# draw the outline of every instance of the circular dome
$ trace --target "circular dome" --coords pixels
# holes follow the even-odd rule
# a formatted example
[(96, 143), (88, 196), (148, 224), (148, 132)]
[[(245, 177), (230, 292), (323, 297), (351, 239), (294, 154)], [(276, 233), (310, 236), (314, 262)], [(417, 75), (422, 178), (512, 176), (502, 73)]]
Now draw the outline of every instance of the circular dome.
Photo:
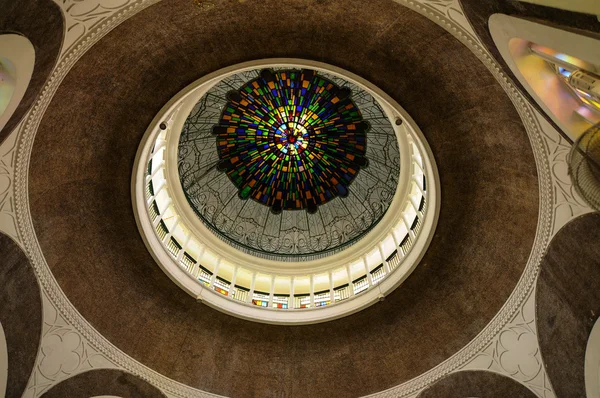
[(304, 60), (280, 59), (250, 62), (226, 68), (201, 78), (176, 95), (159, 113), (147, 131), (138, 150), (133, 178), (134, 208), (142, 237), (161, 268), (186, 292), (215, 308), (239, 317), (267, 323), (300, 324), (320, 322), (351, 314), (382, 299), (412, 272), (431, 241), (439, 212), (439, 182), (435, 165), (423, 137), (409, 115), (390, 98), (365, 80), (333, 66)]
[(299, 261), (336, 253), (360, 239), (378, 223), (390, 206), (398, 185), (400, 158), (397, 139), (393, 127), (378, 101), (365, 90), (341, 77), (312, 69), (271, 68), (245, 71), (226, 77), (211, 88), (200, 98), (185, 122), (179, 143), (178, 167), (181, 184), (188, 202), (205, 226), (233, 246), (252, 255), (282, 261)]

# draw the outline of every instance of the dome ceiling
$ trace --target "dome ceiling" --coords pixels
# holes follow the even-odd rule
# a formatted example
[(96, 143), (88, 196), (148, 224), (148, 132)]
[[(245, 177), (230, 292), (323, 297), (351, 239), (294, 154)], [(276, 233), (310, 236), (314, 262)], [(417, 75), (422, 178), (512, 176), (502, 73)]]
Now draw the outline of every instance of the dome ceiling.
[(202, 96), (186, 120), (180, 137), (178, 169), (182, 187), (189, 204), (207, 227), (235, 247), (252, 254), (282, 261), (298, 261), (309, 259), (315, 254), (332, 254), (355, 242), (366, 234), (385, 214), (396, 192), (399, 174), (399, 151), (394, 129), (379, 103), (362, 88), (336, 76), (311, 70), (290, 69), (274, 70), (264, 69), (242, 72), (223, 79)]
[[(599, 312), (593, 293), (574, 301), (557, 302), (567, 285), (553, 277), (583, 240), (569, 237), (597, 227), (597, 217), (574, 223), (549, 246), (550, 238), (569, 220), (586, 211), (572, 195), (568, 177), (560, 172), (568, 146), (519, 94), (483, 50), (464, 22), (458, 2), (421, 0), (406, 7), (388, 0), (211, 1), (131, 1), (119, 11), (86, 1), (62, 8), (66, 16), (66, 49), (42, 96), (21, 125), (0, 147), (0, 230), (7, 231), (6, 215), (15, 219), (15, 244), (0, 235), (0, 253), (15, 253), (20, 273), (3, 275), (12, 287), (22, 285), (23, 295), (10, 289), (5, 293), (24, 302), (13, 308), (0, 306), (8, 350), (27, 352), (27, 358), (14, 368), (9, 355), (9, 375), (24, 385), (30, 374), (27, 390), (37, 396), (45, 393), (118, 394), (134, 391), (173, 396), (291, 396), (436, 395), (438, 391), (469, 394), (486, 379), (510, 391), (528, 388), (549, 397), (555, 393), (549, 380), (565, 384), (558, 391), (582, 391), (582, 368), (574, 382), (560, 373), (560, 363), (580, 363), (587, 331)], [(249, 322), (220, 312), (184, 292), (161, 270), (139, 233), (132, 205), (132, 178), (137, 151), (145, 131), (169, 100), (197, 79), (233, 64), (267, 58), (298, 58), (328, 63), (367, 79), (399, 103), (414, 120), (429, 143), (439, 171), (442, 196), (438, 225), (428, 250), (408, 279), (376, 304), (350, 316), (320, 324), (287, 326)], [(216, 166), (210, 172), (227, 184), (228, 197), (257, 207), (270, 217), (291, 213), (308, 217), (361, 192), (360, 179), (375, 169), (370, 141), (361, 149), (361, 137), (379, 128), (360, 93), (331, 76), (306, 73), (306, 68), (260, 68), (218, 94), (224, 108), (206, 115), (210, 145), (179, 148), (181, 171), (193, 170), (184, 163), (203, 166), (185, 155), (204, 155)], [(299, 78), (320, 78), (351, 112), (337, 112), (350, 142), (336, 160), (339, 170), (353, 168), (334, 185), (324, 179), (322, 198), (317, 188), (297, 185), (296, 194), (286, 198), (268, 190), (259, 172), (246, 175), (234, 158), (247, 153), (296, 160), (296, 166), (310, 167), (304, 156), (317, 149), (316, 129), (296, 114), (264, 124), (260, 140), (243, 124), (257, 112), (243, 92), (278, 81), (281, 90), (287, 89), (281, 73)], [(31, 39), (44, 62), (37, 72), (49, 72), (58, 47)], [(464, 0), (480, 35), (487, 8), (474, 6), (475, 1)], [(201, 101), (188, 120), (185, 131), (196, 135), (193, 117), (203, 117)], [(231, 142), (228, 129), (244, 127), (245, 143)], [(336, 246), (351, 250), (361, 245), (360, 234)], [(584, 272), (575, 272), (569, 286), (587, 286)], [(28, 93), (19, 112), (25, 113), (36, 94)], [(56, 346), (60, 372), (47, 359)], [(396, 147), (381, 143), (390, 160), (396, 158)], [(33, 78), (31, 89), (38, 90), (47, 73)], [(43, 320), (24, 327), (22, 320), (32, 316)], [(393, 161), (385, 164), (390, 175), (400, 167)], [(13, 29), (0, 17), (0, 32)], [(511, 375), (509, 379), (490, 375), (490, 371)], [(64, 31), (58, 21), (53, 20), (53, 31)], [(76, 351), (72, 350), (73, 336), (81, 340)], [(592, 254), (581, 263), (593, 268)], [(21, 328), (34, 338), (17, 337)], [(563, 323), (553, 320), (557, 307)], [(12, 2), (8, 12), (21, 13)], [(79, 365), (67, 363), (76, 354)], [(104, 36), (105, 26), (117, 26)], [(410, 9), (428, 14), (428, 19)]]
[[(478, 334), (502, 306), (516, 284), (527, 261), (535, 234), (539, 202), (536, 168), (525, 130), (512, 104), (499, 85), (470, 51), (437, 25), (402, 6), (384, 0), (365, 3), (351, 2), (295, 3), (249, 1), (218, 6), (206, 13), (190, 2), (163, 1), (131, 17), (91, 48), (75, 65), (60, 86), (43, 119), (34, 144), (29, 177), (29, 195), (33, 221), (42, 250), (59, 284), (82, 315), (116, 346), (148, 366), (183, 383), (223, 395), (241, 396), (250, 389), (258, 395), (356, 396), (381, 391), (420, 374), (456, 352)], [(203, 75), (244, 60), (288, 56), (318, 60), (345, 68), (373, 82), (400, 103), (412, 115), (429, 142), (439, 168), (443, 195), (437, 232), (421, 264), (405, 282), (383, 302), (347, 318), (320, 325), (289, 327), (259, 325), (236, 319), (199, 304), (173, 284), (156, 265), (138, 234), (131, 207), (130, 187), (132, 162), (143, 133), (163, 105), (186, 85)], [(91, 259), (83, 267), (81, 258)]]

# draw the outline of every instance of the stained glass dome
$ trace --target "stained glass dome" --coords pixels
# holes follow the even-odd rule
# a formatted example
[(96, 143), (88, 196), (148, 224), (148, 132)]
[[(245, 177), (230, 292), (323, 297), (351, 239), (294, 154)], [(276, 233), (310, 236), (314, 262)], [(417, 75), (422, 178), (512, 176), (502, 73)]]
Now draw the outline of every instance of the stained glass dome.
[(304, 261), (336, 253), (358, 241), (381, 220), (391, 203), (397, 188), (400, 168), (399, 149), (393, 126), (376, 99), (360, 87), (336, 75), (308, 69), (273, 68), (252, 70), (231, 75), (210, 88), (199, 100), (184, 124), (178, 147), (178, 168), (182, 188), (189, 204), (204, 225), (220, 238), (236, 248), (255, 256), (284, 261)]
[(351, 314), (382, 299), (413, 271), (432, 239), (439, 212), (439, 182), (435, 164), (421, 132), (401, 106), (366, 80), (332, 65), (297, 59), (266, 59), (234, 65), (204, 76), (183, 89), (160, 111), (142, 139), (135, 165), (134, 209), (144, 241), (168, 276), (196, 300), (241, 318), (274, 324), (302, 324), (320, 322)]
[(239, 190), (239, 196), (243, 199), (251, 198), (270, 207), (273, 213), (277, 214), (284, 210), (306, 210), (310, 213), (317, 213), (317, 207), (339, 196), (348, 197), (350, 185), (361, 168), (367, 166), (366, 149), (366, 137), (369, 126), (363, 119), (360, 111), (351, 99), (351, 90), (342, 88), (311, 70), (285, 70), (274, 72), (264, 69), (258, 78), (243, 85), (239, 90), (230, 92), (218, 125), (214, 129), (219, 157), (218, 169), (226, 172), (230, 180)]

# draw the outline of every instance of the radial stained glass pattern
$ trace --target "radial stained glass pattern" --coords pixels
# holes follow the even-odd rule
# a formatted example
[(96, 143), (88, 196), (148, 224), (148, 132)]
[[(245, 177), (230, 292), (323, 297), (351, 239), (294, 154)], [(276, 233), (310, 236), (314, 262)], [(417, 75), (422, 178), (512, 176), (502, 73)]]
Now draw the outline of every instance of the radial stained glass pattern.
[(369, 123), (363, 121), (360, 111), (351, 99), (351, 90), (342, 88), (311, 70), (290, 70), (272, 71), (265, 68), (258, 78), (250, 81), (238, 90), (230, 92), (218, 126), (214, 128), (220, 162), (217, 168), (226, 172), (229, 178), (238, 189), (240, 198), (245, 199), (251, 198), (270, 207), (275, 215), (283, 210), (305, 210), (315, 214), (317, 207), (339, 196), (348, 197), (349, 186), (361, 168), (367, 166), (366, 149), (366, 137)]
[[(369, 92), (337, 75), (318, 71), (311, 76), (298, 69), (292, 78), (290, 68), (270, 68), (272, 77), (259, 70), (244, 71), (224, 78), (202, 96), (186, 120), (180, 137), (178, 159), (180, 182), (189, 204), (203, 224), (217, 236), (232, 246), (249, 254), (278, 261), (302, 261), (323, 257), (340, 251), (358, 241), (376, 225), (386, 212), (396, 192), (400, 170), (399, 149), (394, 129), (381, 105)], [(274, 100), (293, 99), (293, 106)], [(320, 93), (313, 97), (308, 88)], [(324, 160), (334, 167), (326, 167)]]

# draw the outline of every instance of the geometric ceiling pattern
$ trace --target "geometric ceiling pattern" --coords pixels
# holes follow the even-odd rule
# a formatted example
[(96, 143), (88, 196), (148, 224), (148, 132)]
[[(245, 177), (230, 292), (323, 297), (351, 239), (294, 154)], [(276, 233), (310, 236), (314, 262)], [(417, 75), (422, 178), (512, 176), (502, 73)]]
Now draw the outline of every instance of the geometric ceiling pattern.
[[(42, 289), (43, 322), (41, 348), (24, 396), (39, 396), (52, 387), (74, 375), (98, 368), (120, 369), (150, 383), (168, 396), (211, 396), (215, 395), (179, 383), (147, 367), (119, 349), (103, 336), (74, 308), (54, 279), (34, 234), (27, 194), (27, 175), (34, 136), (44, 112), (62, 80), (78, 59), (109, 31), (128, 18), (155, 2), (130, 0), (116, 5), (59, 3), (65, 15), (67, 31), (59, 62), (33, 108), (8, 139), (0, 145), (0, 167), (9, 182), (0, 188), (0, 229), (15, 239), (24, 250), (32, 264)], [(494, 59), (489, 56), (462, 13), (458, 2), (450, 0), (422, 0), (417, 2), (397, 1), (437, 23), (468, 47), (487, 67), (514, 103), (523, 121), (533, 148), (539, 179), (540, 211), (534, 247), (518, 285), (503, 307), (479, 335), (445, 361), (434, 365), (430, 370), (388, 390), (372, 395), (383, 397), (401, 396), (412, 397), (447, 374), (463, 370), (485, 370), (500, 373), (521, 383), (540, 397), (555, 397), (552, 386), (545, 372), (536, 336), (535, 303), (535, 284), (542, 256), (552, 237), (571, 219), (591, 211), (575, 195), (569, 180), (564, 178), (566, 155), (571, 147), (523, 97), (506, 77)], [(48, 359), (51, 351), (65, 354)]]

